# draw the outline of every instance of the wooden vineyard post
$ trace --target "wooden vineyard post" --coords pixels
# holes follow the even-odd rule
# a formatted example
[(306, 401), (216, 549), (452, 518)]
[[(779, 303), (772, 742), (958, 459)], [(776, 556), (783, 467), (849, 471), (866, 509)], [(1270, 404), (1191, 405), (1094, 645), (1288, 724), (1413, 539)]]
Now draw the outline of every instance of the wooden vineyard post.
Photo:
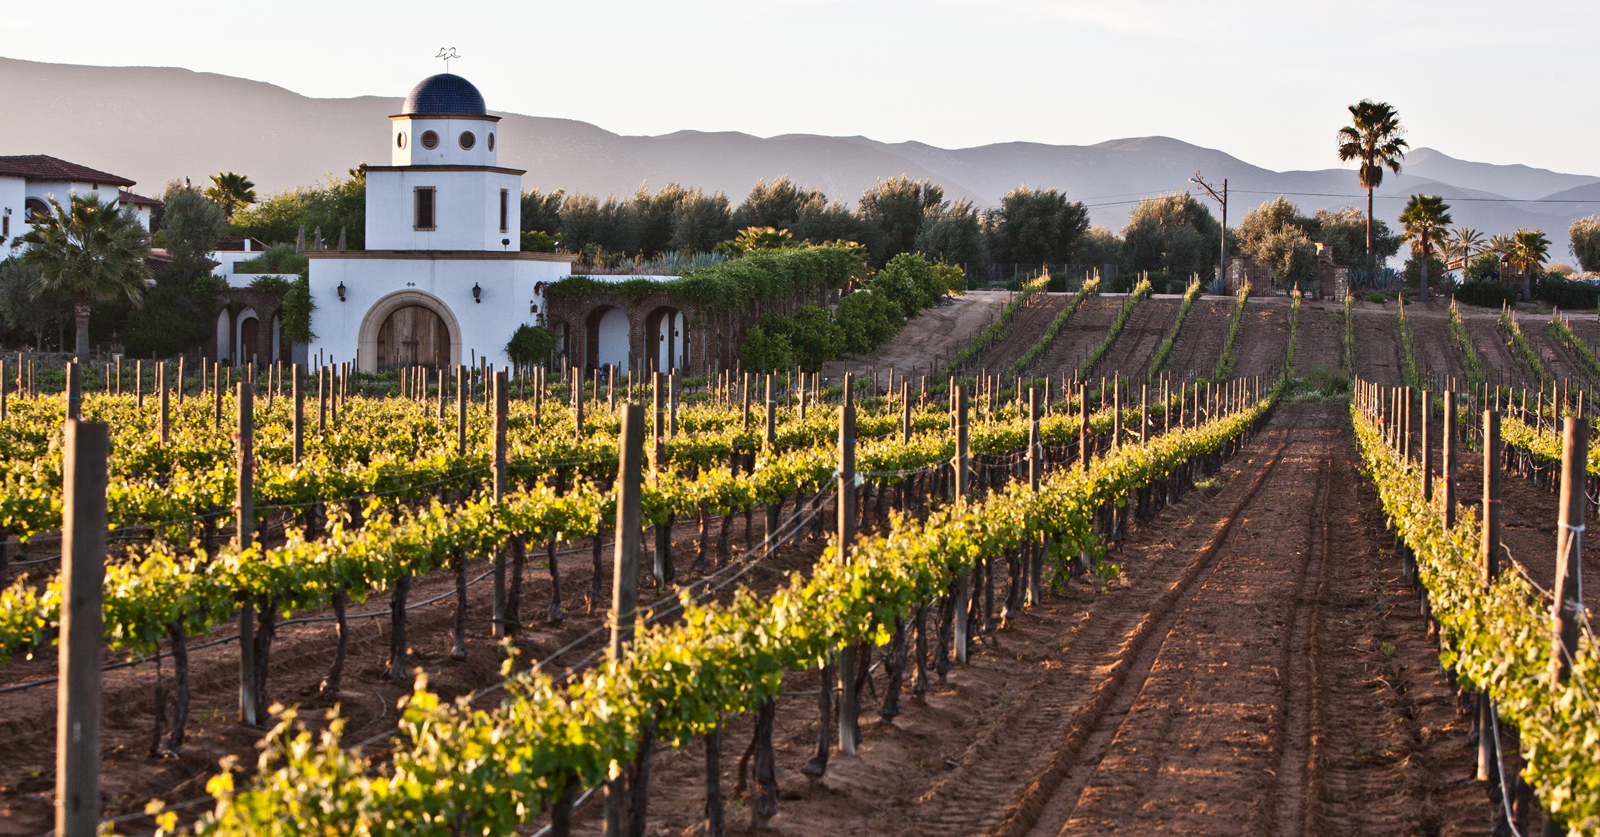
[(748, 371), (744, 376), (742, 387), (742, 429), (747, 432), (750, 428), (751, 420), (750, 386), (749, 375)]
[(66, 367), (66, 419), (75, 420), (81, 418), (81, 372), (76, 362), (69, 362)]
[[(1498, 556), (1501, 524), (1501, 461), (1500, 414), (1492, 410), (1483, 410), (1483, 524), (1480, 531), (1480, 546), (1479, 553), (1482, 582), (1485, 588), (1492, 586), (1499, 574)], [(1492, 770), (1498, 757), (1498, 743), (1492, 732), (1494, 726), (1492, 698), (1486, 689), (1479, 693), (1479, 739), (1477, 779), (1481, 781), (1498, 781), (1498, 770)]]
[[(506, 487), (507, 467), (507, 438), (508, 396), (506, 375), (503, 369), (497, 371), (492, 381), (493, 391), (493, 454), (492, 499), (497, 505), (503, 501)], [(496, 552), (493, 563), (493, 636), (499, 638), (507, 636), (509, 627), (506, 623), (506, 561), (504, 549)]]
[(1086, 472), (1089, 466), (1090, 452), (1090, 440), (1088, 416), (1088, 400), (1086, 387), (1079, 387), (1079, 439), (1080, 443), (1079, 452), (1079, 463), (1080, 469)]
[[(253, 391), (250, 382), (241, 381), (237, 388), (236, 495), (236, 547), (241, 551), (248, 548), (254, 541), (253, 482)], [(262, 721), (257, 712), (261, 704), (260, 685), (256, 679), (255, 641), (256, 603), (247, 601), (239, 606), (240, 680), (239, 705), (241, 722), (251, 726), (259, 726)]]
[(913, 432), (913, 426), (909, 395), (909, 384), (902, 378), (900, 386), (900, 395), (902, 418), (902, 443), (909, 443)]
[[(642, 474), (644, 424), (643, 407), (630, 400), (625, 406), (621, 417), (613, 566), (613, 600), (610, 617), (611, 629), (607, 660), (613, 668), (621, 661), (624, 644), (632, 641), (637, 614), (640, 554)], [(622, 837), (629, 819), (627, 801), (630, 796), (628, 774), (624, 772), (606, 783), (605, 834), (609, 837)]]
[(93, 837), (98, 831), (102, 806), (100, 789), (103, 640), (102, 606), (106, 543), (109, 425), (68, 419), (64, 431), (61, 583), (63, 594), (59, 630), (59, 676), (56, 757), (55, 834), (64, 837)]
[[(1038, 491), (1042, 477), (1043, 463), (1043, 450), (1041, 442), (1039, 391), (1035, 386), (1028, 389), (1029, 440), (1028, 445), (1028, 474), (1030, 489)], [(1044, 546), (1041, 534), (1041, 542), (1033, 545), (1027, 550), (1028, 562), (1026, 568), (1027, 576), (1027, 605), (1032, 607), (1042, 602), (1041, 581)]]
[(1589, 432), (1588, 421), (1568, 416), (1563, 423), (1563, 457), (1557, 540), (1556, 576), (1554, 585), (1552, 662), (1551, 666), (1552, 680), (1564, 684), (1570, 678), (1572, 662), (1576, 655), (1583, 610), (1581, 582), (1582, 538), (1584, 530)]
[(1456, 496), (1455, 489), (1457, 465), (1456, 436), (1456, 394), (1452, 391), (1446, 391), (1444, 395), (1444, 414), (1442, 418), (1443, 428), (1441, 439), (1443, 449), (1442, 468), (1442, 487), (1445, 524), (1446, 528), (1454, 527), (1456, 514)]
[[(956, 501), (959, 506), (965, 503), (969, 493), (968, 456), (968, 422), (969, 402), (968, 391), (965, 386), (958, 385), (954, 389), (955, 406), (956, 452), (953, 460)], [(953, 595), (955, 607), (953, 633), (957, 661), (962, 664), (968, 663), (968, 628), (969, 604), (968, 600), (971, 577), (970, 571), (963, 571), (955, 580)]]
[(3, 359), (0, 359), (0, 423), (3, 423), (7, 417), (7, 393), (5, 373), (5, 363)]
[(663, 373), (655, 372), (652, 379), (652, 443), (650, 459), (650, 469), (654, 472), (664, 467), (664, 446), (666, 431), (666, 412), (665, 401), (666, 395), (664, 391), (665, 377)]
[(581, 441), (584, 437), (583, 423), (584, 419), (584, 388), (581, 382), (576, 365), (573, 369), (573, 378), (572, 395), (575, 425), (575, 438)]
[(1149, 401), (1149, 388), (1147, 384), (1141, 384), (1141, 391), (1140, 424), (1139, 435), (1139, 442), (1141, 446), (1145, 444), (1147, 440), (1148, 417)]
[(167, 362), (160, 362), (157, 367), (157, 381), (156, 385), (159, 393), (159, 408), (160, 412), (159, 427), (160, 441), (163, 448), (169, 444), (170, 430), (170, 388), (167, 381)]
[(471, 395), (470, 389), (471, 385), (467, 366), (459, 364), (456, 378), (457, 390), (457, 420), (456, 424), (457, 434), (457, 450), (458, 456), (465, 456), (467, 447), (467, 426), (468, 408)]
[[(844, 375), (843, 403), (840, 413), (839, 438), (839, 478), (837, 486), (837, 511), (838, 559), (841, 564), (849, 564), (856, 531), (857, 500), (855, 461), (856, 449), (855, 408), (852, 395), (852, 375), (847, 371)], [(856, 752), (859, 735), (858, 721), (857, 666), (857, 644), (853, 640), (839, 651), (840, 700), (839, 705), (839, 747), (844, 756), (853, 756)]]
[(212, 364), (212, 391), (214, 406), (214, 428), (221, 430), (223, 414), (223, 395), (221, 381), (221, 364), (220, 362)]
[(136, 360), (135, 365), (134, 385), (135, 391), (136, 407), (141, 413), (143, 408), (144, 395), (143, 386), (143, 360)]
[(304, 447), (304, 395), (302, 383), (303, 373), (301, 364), (295, 362), (291, 367), (291, 396), (293, 404), (292, 429), (292, 460), (293, 464), (299, 464), (303, 457)]
[(442, 367), (436, 372), (437, 388), (437, 415), (436, 420), (439, 425), (443, 426), (446, 419), (446, 372)]
[[(766, 384), (766, 392), (764, 448), (769, 454), (775, 450), (776, 440), (776, 415), (777, 405), (774, 393), (774, 377), (768, 374)], [(770, 555), (776, 550), (775, 533), (778, 509), (768, 502), (764, 517), (764, 531), (765, 537), (763, 554)]]

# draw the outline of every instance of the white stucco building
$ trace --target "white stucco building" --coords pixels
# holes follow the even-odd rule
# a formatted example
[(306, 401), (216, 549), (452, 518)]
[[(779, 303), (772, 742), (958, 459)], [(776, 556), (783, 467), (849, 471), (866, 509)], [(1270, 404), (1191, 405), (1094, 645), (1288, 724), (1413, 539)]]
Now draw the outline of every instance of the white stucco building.
[(544, 307), (544, 286), (569, 275), (573, 255), (520, 252), (520, 170), (498, 166), (497, 117), (488, 115), (480, 92), (464, 78), (448, 73), (426, 78), (409, 93), (401, 114), (390, 117), (388, 136), (391, 165), (367, 167), (365, 250), (308, 252), (313, 303), (311, 358), (329, 362), (355, 361), (358, 369), (369, 372), (418, 365), (436, 368), (487, 359), (494, 364), (509, 364), (504, 347), (520, 324), (539, 324)]
[(51, 199), (67, 208), (72, 194), (98, 194), (104, 203), (120, 202), (123, 206), (132, 206), (141, 224), (149, 230), (151, 209), (161, 202), (126, 191), (136, 183), (126, 178), (46, 155), (0, 156), (0, 252), (8, 247), (14, 239), (25, 233), (28, 219), (35, 214), (49, 214)]

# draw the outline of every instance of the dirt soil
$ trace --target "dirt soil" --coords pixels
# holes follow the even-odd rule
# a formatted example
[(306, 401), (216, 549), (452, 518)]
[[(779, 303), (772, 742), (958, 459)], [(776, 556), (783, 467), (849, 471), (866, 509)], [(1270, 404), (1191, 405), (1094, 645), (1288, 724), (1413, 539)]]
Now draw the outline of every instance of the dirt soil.
[(1524, 332), (1529, 339), (1540, 359), (1546, 371), (1557, 379), (1570, 378), (1576, 381), (1590, 382), (1594, 380), (1586, 372), (1581, 362), (1573, 351), (1560, 343), (1549, 332), (1550, 317), (1531, 316), (1518, 316)]
[(1407, 319), (1412, 333), (1414, 350), (1420, 367), (1424, 373), (1429, 375), (1453, 377), (1465, 381), (1465, 373), (1461, 351), (1449, 333), (1448, 304), (1436, 301), (1426, 305), (1420, 304), (1407, 307)]
[(862, 376), (875, 367), (882, 372), (895, 368), (903, 374), (914, 374), (919, 370), (925, 371), (930, 363), (941, 364), (966, 347), (974, 336), (993, 323), (1011, 295), (1008, 291), (967, 291), (944, 305), (929, 309), (907, 323), (892, 339), (869, 358), (852, 357), (824, 364), (823, 375), (837, 381), (846, 370)]
[(1356, 335), (1356, 356), (1358, 372), (1365, 380), (1395, 387), (1404, 383), (1400, 344), (1397, 334), (1397, 307), (1364, 302), (1355, 303), (1354, 312)]
[(1153, 296), (1142, 301), (1135, 307), (1116, 342), (1110, 349), (1102, 365), (1106, 371), (1114, 371), (1130, 379), (1143, 379), (1148, 373), (1148, 368), (1156, 351), (1164, 340), (1176, 316), (1181, 296)]
[(1071, 374), (1078, 371), (1089, 354), (1103, 341), (1125, 298), (1125, 294), (1099, 295), (1085, 300), (1066, 325), (1062, 328), (1052, 346), (1042, 354), (1035, 366), (1038, 374), (1058, 377), (1063, 373)]
[(1463, 321), (1484, 364), (1489, 381), (1509, 386), (1522, 386), (1528, 382), (1528, 376), (1522, 365), (1510, 350), (1507, 340), (1499, 330), (1497, 315), (1473, 313), (1470, 317), (1463, 307)]
[(982, 354), (977, 361), (977, 367), (996, 375), (1004, 375), (1011, 366), (1034, 345), (1071, 299), (1071, 294), (1053, 294), (1045, 293), (1036, 295), (1017, 312), (1005, 339)]
[(1289, 333), (1288, 312), (1288, 299), (1278, 297), (1251, 298), (1246, 306), (1240, 330), (1235, 342), (1233, 376), (1252, 380), (1258, 376), (1264, 381), (1272, 381), (1282, 369), (1287, 350)]
[[(1343, 406), (1337, 402), (1286, 405), (1268, 429), (1222, 470), (1214, 494), (1196, 491), (1143, 526), (1109, 560), (1123, 571), (1110, 581), (1060, 585), (929, 690), (925, 703), (908, 698), (893, 722), (875, 716), (876, 696), (864, 696), (862, 749), (853, 758), (834, 753), (826, 778), (812, 783), (799, 772), (817, 745), (816, 676), (791, 674), (777, 712), (778, 812), (770, 833), (799, 835), (1150, 834), (1486, 834), (1490, 809), (1482, 789), (1470, 781), (1474, 757), (1414, 599), (1381, 532), (1375, 500), (1360, 479)], [(701, 834), (705, 759), (699, 745), (658, 755), (650, 804), (652, 835)], [(750, 719), (737, 716), (727, 721), (722, 760), (730, 833), (751, 834), (746, 798), (737, 792), (738, 758), (751, 738)], [(599, 804), (580, 812), (578, 833), (600, 833)]]
[(1341, 308), (1332, 302), (1305, 300), (1302, 305), (1296, 340), (1295, 359), (1298, 374), (1303, 375), (1318, 367), (1331, 372), (1341, 372), (1343, 368), (1343, 328), (1340, 319)]
[(1183, 381), (1208, 378), (1213, 374), (1230, 326), (1235, 303), (1231, 297), (1202, 297), (1196, 300), (1182, 326), (1167, 363), (1167, 370), (1175, 380)]

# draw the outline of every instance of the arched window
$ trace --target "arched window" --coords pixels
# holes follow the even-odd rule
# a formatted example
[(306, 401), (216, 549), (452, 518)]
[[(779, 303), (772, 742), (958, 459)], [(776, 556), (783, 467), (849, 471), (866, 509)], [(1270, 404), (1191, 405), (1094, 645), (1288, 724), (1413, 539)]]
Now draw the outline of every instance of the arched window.
[(51, 211), (48, 203), (38, 198), (26, 198), (25, 203), (25, 216), (30, 223), (36, 223), (51, 217)]

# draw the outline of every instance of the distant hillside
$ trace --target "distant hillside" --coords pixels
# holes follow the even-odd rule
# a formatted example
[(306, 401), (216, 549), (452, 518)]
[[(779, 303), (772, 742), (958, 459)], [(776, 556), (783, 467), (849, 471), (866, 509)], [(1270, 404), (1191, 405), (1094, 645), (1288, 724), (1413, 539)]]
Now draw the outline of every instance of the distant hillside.
[[(947, 196), (992, 206), (1017, 185), (1053, 187), (1089, 204), (1095, 223), (1120, 230), (1133, 201), (1148, 194), (1187, 189), (1195, 170), (1215, 182), (1227, 177), (1233, 198), (1229, 221), (1236, 224), (1246, 210), (1280, 193), (1314, 193), (1290, 196), (1307, 211), (1365, 202), (1350, 169), (1278, 172), (1252, 165), (1225, 153), (1165, 137), (1128, 138), (1079, 147), (1016, 142), (950, 150), (915, 142), (885, 143), (865, 138), (799, 134), (763, 138), (741, 133), (685, 131), (659, 136), (621, 136), (584, 122), (497, 112), (504, 117), (500, 128), (502, 164), (527, 169), (524, 188), (626, 194), (647, 183), (654, 189), (671, 181), (725, 193), (737, 204), (757, 179), (784, 175), (851, 204), (879, 178), (905, 174), (943, 185)], [(199, 180), (222, 169), (246, 173), (267, 193), (311, 183), (360, 163), (387, 160), (387, 117), (399, 110), (402, 96), (315, 100), (263, 82), (173, 68), (113, 68), (39, 63), (0, 58), (0, 89), (7, 89), (0, 154), (50, 154), (136, 179), (143, 193), (157, 194), (169, 177)], [(1386, 177), (1376, 214), (1393, 222), (1406, 196), (1421, 190), (1454, 199), (1453, 219), (1491, 234), (1535, 226), (1549, 233), (1557, 260), (1567, 259), (1566, 228), (1572, 219), (1600, 211), (1600, 203), (1507, 203), (1492, 198), (1536, 198), (1562, 191), (1561, 197), (1600, 201), (1600, 177), (1457, 160), (1427, 147), (1411, 152), (1403, 175)]]

